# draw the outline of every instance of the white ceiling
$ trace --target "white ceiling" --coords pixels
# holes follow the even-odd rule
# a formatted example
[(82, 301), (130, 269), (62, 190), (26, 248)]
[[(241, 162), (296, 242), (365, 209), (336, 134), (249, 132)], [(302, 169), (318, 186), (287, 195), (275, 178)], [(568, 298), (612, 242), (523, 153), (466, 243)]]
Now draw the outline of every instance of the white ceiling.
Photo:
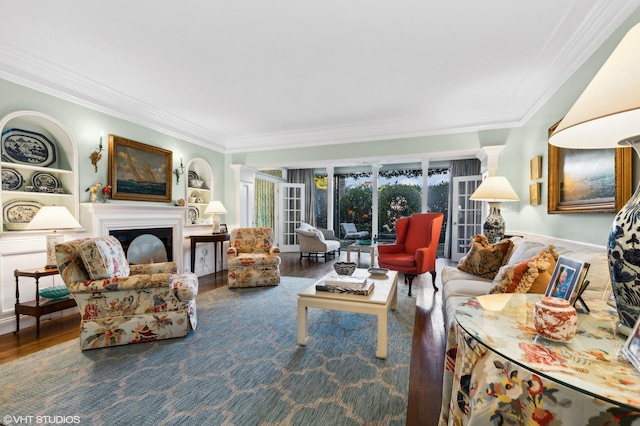
[(511, 0), (392, 0), (288, 0), (254, 1), (186, 0), (111, 0), (107, 2), (80, 0), (3, 0), (0, 7), (3, 25), (0, 34), (0, 73), (1, 77), (223, 152), (232, 152), (521, 126), (640, 4), (640, 0), (543, 0), (522, 2)]

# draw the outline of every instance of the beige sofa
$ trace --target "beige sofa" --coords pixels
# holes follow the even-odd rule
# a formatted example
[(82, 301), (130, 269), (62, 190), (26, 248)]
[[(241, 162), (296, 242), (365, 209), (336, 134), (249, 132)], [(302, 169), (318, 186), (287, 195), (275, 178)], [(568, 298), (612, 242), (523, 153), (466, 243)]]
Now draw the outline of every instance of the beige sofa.
[[(590, 283), (583, 295), (583, 299), (605, 299), (611, 288), (607, 257), (607, 252), (605, 247), (550, 237), (518, 233), (519, 236), (510, 238), (514, 242), (514, 246), (506, 264), (515, 264), (530, 258), (551, 245), (558, 254), (571, 259), (590, 263), (590, 267), (586, 278)], [(484, 278), (462, 271), (455, 266), (445, 266), (441, 273), (444, 323), (447, 331), (455, 320), (454, 315), (456, 306), (471, 297), (488, 294), (492, 286), (492, 279)]]

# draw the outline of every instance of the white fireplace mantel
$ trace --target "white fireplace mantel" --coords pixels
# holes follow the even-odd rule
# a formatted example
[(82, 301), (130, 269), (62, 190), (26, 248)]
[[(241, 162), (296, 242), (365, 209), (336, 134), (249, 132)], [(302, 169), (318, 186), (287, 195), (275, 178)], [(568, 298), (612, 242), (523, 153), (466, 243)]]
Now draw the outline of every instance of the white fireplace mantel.
[(107, 236), (111, 230), (141, 229), (154, 228), (171, 228), (173, 242), (173, 260), (177, 263), (178, 272), (183, 272), (183, 258), (182, 247), (184, 222), (187, 208), (175, 206), (160, 206), (145, 204), (85, 203), (80, 203), (80, 222), (84, 229), (93, 237), (102, 236)]

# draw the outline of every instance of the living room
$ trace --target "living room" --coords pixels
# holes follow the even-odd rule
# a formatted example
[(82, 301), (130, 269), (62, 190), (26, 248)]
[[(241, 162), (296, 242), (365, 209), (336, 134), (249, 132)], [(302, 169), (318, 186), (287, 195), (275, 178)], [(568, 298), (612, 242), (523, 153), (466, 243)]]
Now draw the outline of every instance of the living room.
[[(319, 143), (303, 144), (306, 136), (313, 142), (312, 135), (304, 134), (293, 143), (288, 143), (296, 132), (280, 133), (276, 141), (269, 137), (251, 137), (252, 146), (248, 146), (242, 138), (216, 138), (209, 132), (198, 133), (192, 126), (189, 132), (180, 132), (185, 121), (152, 122), (136, 109), (148, 109), (150, 114), (157, 113), (156, 106), (143, 103), (125, 102), (126, 107), (119, 111), (113, 106), (124, 99), (121, 94), (102, 92), (104, 99), (79, 96), (83, 85), (92, 85), (97, 76), (80, 79), (67, 69), (28, 69), (37, 52), (23, 55), (3, 35), (0, 82), (0, 116), (26, 110), (41, 113), (53, 118), (68, 130), (74, 141), (70, 156), (77, 169), (72, 212), (82, 219), (83, 204), (90, 204), (90, 192), (85, 190), (98, 183), (105, 187), (109, 181), (108, 135), (117, 135), (171, 152), (172, 171), (197, 159), (203, 159), (210, 165), (213, 199), (222, 201), (227, 211), (224, 220), (230, 230), (244, 222), (238, 166), (256, 170), (264, 168), (330, 167), (334, 165), (394, 160), (419, 159), (429, 162), (476, 157), (483, 147), (502, 146), (495, 173), (507, 177), (521, 199), (503, 211), (508, 232), (527, 233), (604, 246), (615, 213), (549, 214), (547, 210), (548, 148), (548, 130), (563, 117), (629, 28), (640, 21), (638, 2), (625, 2), (624, 7), (617, 5), (620, 16), (600, 4), (616, 24), (607, 37), (594, 37), (589, 56), (583, 58), (576, 52), (568, 52), (575, 61), (584, 60), (559, 83), (546, 85), (554, 92), (539, 94), (532, 112), (497, 124), (481, 116), (473, 126), (461, 131), (451, 131), (445, 127), (424, 133), (408, 131), (404, 134), (383, 131), (359, 138), (340, 137), (339, 128), (335, 134), (339, 144), (322, 139)], [(14, 232), (5, 228), (0, 239), (1, 297), (0, 329), (3, 334), (14, 332), (15, 270), (31, 268), (45, 264), (47, 233), (42, 231)], [(528, 201), (530, 183), (529, 160), (537, 156), (543, 157), (541, 203), (533, 206)], [(171, 201), (159, 204), (169, 208), (189, 196), (185, 182), (188, 176), (170, 174), (172, 189)], [(154, 209), (159, 203), (110, 200), (110, 209), (136, 204)], [(106, 64), (97, 56), (87, 55), (95, 60), (96, 68), (127, 68), (125, 64)], [(206, 232), (210, 225), (183, 228), (181, 236)], [(47, 73), (67, 78), (67, 85), (58, 80), (45, 85), (40, 78)], [(99, 149), (102, 139), (103, 143), (102, 159), (97, 161), (97, 169), (90, 161), (91, 155)], [(180, 261), (186, 270), (190, 253), (185, 244)], [(65, 238), (70, 239), (84, 234), (76, 231), (61, 231)], [(206, 263), (213, 263), (212, 250), (208, 250)]]

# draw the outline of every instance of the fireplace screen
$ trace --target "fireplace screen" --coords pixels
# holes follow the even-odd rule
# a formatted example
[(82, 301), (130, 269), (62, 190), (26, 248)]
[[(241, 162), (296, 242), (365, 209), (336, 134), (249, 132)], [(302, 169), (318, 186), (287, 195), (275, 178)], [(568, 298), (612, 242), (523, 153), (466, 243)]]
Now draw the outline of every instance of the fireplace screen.
[(151, 229), (132, 229), (110, 230), (109, 234), (115, 236), (120, 242), (124, 250), (130, 264), (137, 264), (156, 263), (168, 261), (173, 261), (172, 232), (172, 228), (155, 228)]

